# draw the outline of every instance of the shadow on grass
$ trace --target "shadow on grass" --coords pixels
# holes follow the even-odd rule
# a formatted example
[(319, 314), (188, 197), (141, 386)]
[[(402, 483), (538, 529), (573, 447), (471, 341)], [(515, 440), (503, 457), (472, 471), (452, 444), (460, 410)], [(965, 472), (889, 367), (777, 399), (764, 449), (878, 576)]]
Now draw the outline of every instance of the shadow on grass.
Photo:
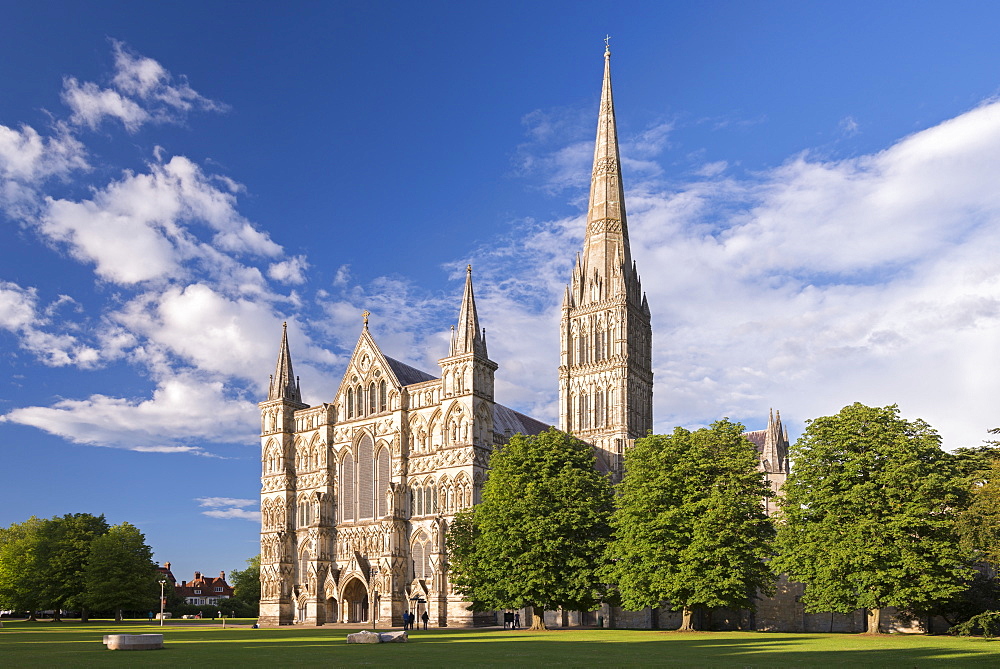
[[(894, 635), (882, 637), (827, 634), (737, 633), (683, 633), (629, 630), (562, 630), (546, 632), (441, 629), (411, 632), (408, 644), (347, 645), (345, 636), (354, 630), (325, 628), (226, 629), (184, 625), (168, 626), (63, 623), (47, 625), (6, 623), (0, 634), (0, 666), (186, 666), (206, 663), (224, 667), (331, 665), (484, 666), (674, 666), (801, 667), (805, 666), (950, 667), (1000, 665), (1000, 645), (978, 639)], [(107, 651), (101, 643), (104, 633), (159, 633), (165, 633), (165, 650), (144, 652)]]

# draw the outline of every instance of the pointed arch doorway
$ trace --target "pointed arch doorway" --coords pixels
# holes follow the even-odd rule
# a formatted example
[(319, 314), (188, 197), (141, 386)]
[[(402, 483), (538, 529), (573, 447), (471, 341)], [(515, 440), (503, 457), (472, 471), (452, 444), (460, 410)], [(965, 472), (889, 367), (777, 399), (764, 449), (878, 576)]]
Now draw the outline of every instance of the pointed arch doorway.
[(368, 622), (369, 602), (367, 589), (360, 579), (354, 578), (345, 587), (342, 592), (341, 602), (342, 612), (344, 616), (344, 622), (349, 623)]

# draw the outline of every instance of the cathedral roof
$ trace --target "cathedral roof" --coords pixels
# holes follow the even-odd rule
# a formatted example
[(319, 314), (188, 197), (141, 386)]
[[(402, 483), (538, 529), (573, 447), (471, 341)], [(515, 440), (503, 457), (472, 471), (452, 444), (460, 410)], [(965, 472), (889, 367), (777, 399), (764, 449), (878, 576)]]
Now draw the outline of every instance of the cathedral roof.
[(544, 423), (500, 404), (494, 404), (494, 431), (501, 433), (519, 433), (527, 435), (536, 435), (549, 429), (550, 425)]
[(437, 379), (438, 377), (432, 375), (415, 368), (388, 356), (384, 356), (392, 371), (402, 386), (405, 386)]

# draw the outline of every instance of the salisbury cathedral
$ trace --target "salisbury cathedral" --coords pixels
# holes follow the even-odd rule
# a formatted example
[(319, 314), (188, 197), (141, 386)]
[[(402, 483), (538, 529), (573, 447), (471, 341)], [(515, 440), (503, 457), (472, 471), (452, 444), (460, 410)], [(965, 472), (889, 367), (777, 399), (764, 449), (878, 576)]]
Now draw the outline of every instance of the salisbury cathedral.
[[(466, 626), (495, 623), (494, 612), (473, 612), (449, 584), (444, 536), (455, 513), (478, 502), (491, 451), (516, 433), (539, 434), (549, 426), (494, 401), (494, 377), (499, 365), (491, 359), (476, 307), (470, 266), (450, 343), (433, 374), (418, 370), (383, 353), (368, 328), (368, 314), (336, 395), (327, 403), (311, 407), (303, 403), (285, 331), (267, 400), (260, 403), (262, 426), (261, 624), (361, 622), (400, 626), (403, 612), (429, 613), (431, 626)], [(594, 445), (598, 467), (615, 480), (621, 476), (623, 451), (652, 429), (652, 337), (650, 311), (630, 249), (610, 74), (610, 53), (606, 51), (585, 240), (564, 294), (560, 331), (560, 359), (551, 369), (559, 384), (559, 427)], [(775, 490), (784, 482), (788, 466), (788, 439), (778, 417), (772, 416), (767, 429), (746, 434), (760, 451), (760, 467)], [(648, 610), (643, 620), (621, 620), (632, 626), (657, 626)]]

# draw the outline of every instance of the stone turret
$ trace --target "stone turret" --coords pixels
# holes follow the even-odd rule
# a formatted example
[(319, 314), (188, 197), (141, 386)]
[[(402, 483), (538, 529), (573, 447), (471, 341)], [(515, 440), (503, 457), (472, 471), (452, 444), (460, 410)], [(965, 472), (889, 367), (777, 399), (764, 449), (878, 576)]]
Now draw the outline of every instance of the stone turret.
[(283, 327), (275, 373), (270, 379), (268, 399), (258, 405), (261, 411), (262, 476), (261, 509), (270, 509), (261, 533), (261, 566), (262, 596), (260, 608), (260, 623), (265, 624), (291, 624), (294, 614), (292, 592), (288, 585), (294, 564), (295, 457), (294, 449), (295, 431), (295, 412), (308, 406), (302, 402), (299, 384), (294, 376), (285, 322)]

